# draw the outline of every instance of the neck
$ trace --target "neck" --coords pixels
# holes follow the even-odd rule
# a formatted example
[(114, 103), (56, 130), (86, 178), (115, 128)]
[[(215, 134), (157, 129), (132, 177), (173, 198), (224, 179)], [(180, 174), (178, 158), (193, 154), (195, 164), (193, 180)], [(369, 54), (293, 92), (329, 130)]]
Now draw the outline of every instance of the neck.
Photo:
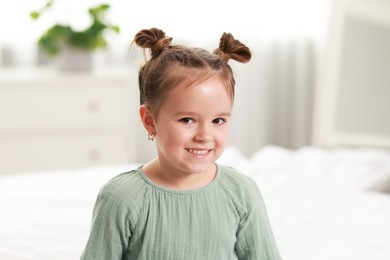
[(216, 176), (217, 172), (217, 166), (214, 164), (210, 165), (209, 169), (204, 173), (195, 173), (178, 172), (168, 167), (164, 167), (158, 159), (158, 157), (143, 166), (142, 169), (145, 175), (155, 184), (162, 187), (170, 189), (179, 190), (191, 190), (200, 188), (205, 186), (212, 182)]

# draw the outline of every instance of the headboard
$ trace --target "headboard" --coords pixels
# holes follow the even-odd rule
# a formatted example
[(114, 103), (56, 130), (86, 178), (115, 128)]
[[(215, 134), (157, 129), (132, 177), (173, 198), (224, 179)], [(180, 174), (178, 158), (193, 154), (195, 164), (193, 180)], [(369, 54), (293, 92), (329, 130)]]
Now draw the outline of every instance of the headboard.
[(313, 129), (313, 144), (323, 146), (349, 145), (354, 146), (373, 146), (390, 147), (390, 5), (390, 1), (384, 0), (334, 0), (332, 16), (328, 38), (319, 71), (318, 82), (316, 87)]

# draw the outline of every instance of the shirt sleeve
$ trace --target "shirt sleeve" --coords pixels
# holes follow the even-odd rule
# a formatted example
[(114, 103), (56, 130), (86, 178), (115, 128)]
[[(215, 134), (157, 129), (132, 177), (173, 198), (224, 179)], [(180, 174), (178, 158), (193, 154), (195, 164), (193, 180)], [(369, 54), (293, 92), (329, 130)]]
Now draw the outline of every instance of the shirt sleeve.
[(237, 232), (236, 252), (239, 260), (280, 260), (281, 258), (279, 251), (277, 247), (262, 197), (256, 183), (253, 180), (248, 190), (248, 194), (245, 199), (246, 209), (242, 214), (240, 223)]
[(122, 258), (126, 251), (131, 237), (130, 226), (128, 218), (127, 208), (119, 196), (115, 196), (114, 192), (107, 187), (103, 187), (98, 196), (94, 206), (93, 213), (90, 236), (89, 237), (85, 248), (81, 257), (81, 260), (97, 260), (101, 259), (108, 260), (122, 259)]

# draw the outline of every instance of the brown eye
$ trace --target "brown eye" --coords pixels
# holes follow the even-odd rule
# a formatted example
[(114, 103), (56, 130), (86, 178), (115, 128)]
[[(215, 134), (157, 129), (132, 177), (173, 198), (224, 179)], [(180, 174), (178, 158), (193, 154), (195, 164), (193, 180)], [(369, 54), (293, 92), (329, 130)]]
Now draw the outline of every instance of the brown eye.
[(187, 118), (183, 118), (178, 121), (181, 122), (185, 124), (188, 124), (193, 123), (194, 120), (191, 118), (185, 117)]
[(217, 125), (225, 123), (227, 121), (225, 119), (221, 118), (217, 118), (212, 121), (214, 124), (219, 124)]

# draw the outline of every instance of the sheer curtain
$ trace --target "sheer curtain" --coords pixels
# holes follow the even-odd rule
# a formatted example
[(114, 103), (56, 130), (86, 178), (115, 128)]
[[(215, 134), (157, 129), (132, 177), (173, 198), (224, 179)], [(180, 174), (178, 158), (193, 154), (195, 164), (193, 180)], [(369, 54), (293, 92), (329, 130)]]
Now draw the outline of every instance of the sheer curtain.
[(262, 146), (269, 144), (278, 145), (289, 148), (296, 148), (310, 143), (312, 118), (312, 102), (315, 83), (318, 51), (313, 40), (309, 38), (292, 38), (288, 39), (275, 39), (258, 46), (254, 49), (254, 59), (250, 66), (235, 66), (238, 75), (237, 80), (236, 98), (230, 143), (241, 147), (248, 156)]

